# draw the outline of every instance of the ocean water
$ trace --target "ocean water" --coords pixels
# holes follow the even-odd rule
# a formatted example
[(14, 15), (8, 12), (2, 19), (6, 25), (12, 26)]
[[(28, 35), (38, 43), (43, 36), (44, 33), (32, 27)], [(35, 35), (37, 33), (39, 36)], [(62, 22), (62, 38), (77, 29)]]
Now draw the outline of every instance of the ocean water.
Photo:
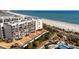
[(61, 21), (66, 22), (77, 24), (79, 24), (79, 11), (44, 11), (40, 10), (42, 11), (32, 10), (12, 10), (10, 11), (14, 12), (27, 15), (35, 16), (41, 18), (45, 18), (53, 20)]

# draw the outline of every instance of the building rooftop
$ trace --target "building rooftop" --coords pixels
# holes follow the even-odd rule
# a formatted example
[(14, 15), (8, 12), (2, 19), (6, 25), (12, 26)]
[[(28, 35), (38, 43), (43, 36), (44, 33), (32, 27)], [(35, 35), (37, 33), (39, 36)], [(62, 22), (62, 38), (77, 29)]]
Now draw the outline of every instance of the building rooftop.
[(9, 25), (14, 26), (18, 24), (19, 26), (19, 24), (23, 24), (28, 21), (24, 20), (17, 20), (15, 21), (6, 22), (5, 24)]
[(13, 26), (18, 24), (18, 22), (10, 21), (12, 22), (7, 22), (3, 24), (5, 24)]

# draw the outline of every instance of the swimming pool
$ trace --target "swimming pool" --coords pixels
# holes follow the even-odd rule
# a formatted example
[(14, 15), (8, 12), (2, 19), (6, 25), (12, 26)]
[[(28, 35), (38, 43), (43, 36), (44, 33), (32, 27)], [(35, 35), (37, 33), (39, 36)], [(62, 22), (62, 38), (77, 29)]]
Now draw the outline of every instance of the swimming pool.
[(61, 41), (61, 44), (60, 42), (56, 48), (57, 49), (73, 49), (74, 47), (72, 45), (63, 43)]

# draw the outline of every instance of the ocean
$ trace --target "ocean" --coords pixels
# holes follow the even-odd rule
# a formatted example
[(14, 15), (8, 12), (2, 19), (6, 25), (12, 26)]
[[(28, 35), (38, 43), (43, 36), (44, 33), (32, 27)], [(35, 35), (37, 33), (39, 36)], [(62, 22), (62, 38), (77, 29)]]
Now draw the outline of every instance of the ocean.
[(14, 12), (27, 15), (35, 16), (40, 18), (44, 18), (54, 20), (66, 22), (75, 24), (79, 24), (79, 11), (52, 11), (54, 10), (50, 11), (46, 11), (42, 10), (44, 11), (40, 10), (36, 11), (38, 10), (12, 10), (10, 11)]

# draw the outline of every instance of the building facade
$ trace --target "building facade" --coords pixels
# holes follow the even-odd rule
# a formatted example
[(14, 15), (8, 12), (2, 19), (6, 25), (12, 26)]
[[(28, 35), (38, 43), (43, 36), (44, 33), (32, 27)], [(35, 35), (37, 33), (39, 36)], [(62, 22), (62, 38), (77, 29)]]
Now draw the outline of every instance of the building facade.
[[(0, 17), (0, 38), (1, 38), (5, 40), (5, 39), (19, 39), (19, 38), (22, 38), (24, 36), (39, 29), (42, 29), (42, 20), (39, 19), (39, 18), (36, 18), (31, 16), (19, 15), (19, 14), (16, 15), (11, 13), (11, 15), (7, 15), (2, 17), (2, 16)], [(8, 13), (9, 14), (9, 13)], [(4, 14), (5, 15), (5, 14)], [(12, 15), (12, 16), (11, 16)]]

